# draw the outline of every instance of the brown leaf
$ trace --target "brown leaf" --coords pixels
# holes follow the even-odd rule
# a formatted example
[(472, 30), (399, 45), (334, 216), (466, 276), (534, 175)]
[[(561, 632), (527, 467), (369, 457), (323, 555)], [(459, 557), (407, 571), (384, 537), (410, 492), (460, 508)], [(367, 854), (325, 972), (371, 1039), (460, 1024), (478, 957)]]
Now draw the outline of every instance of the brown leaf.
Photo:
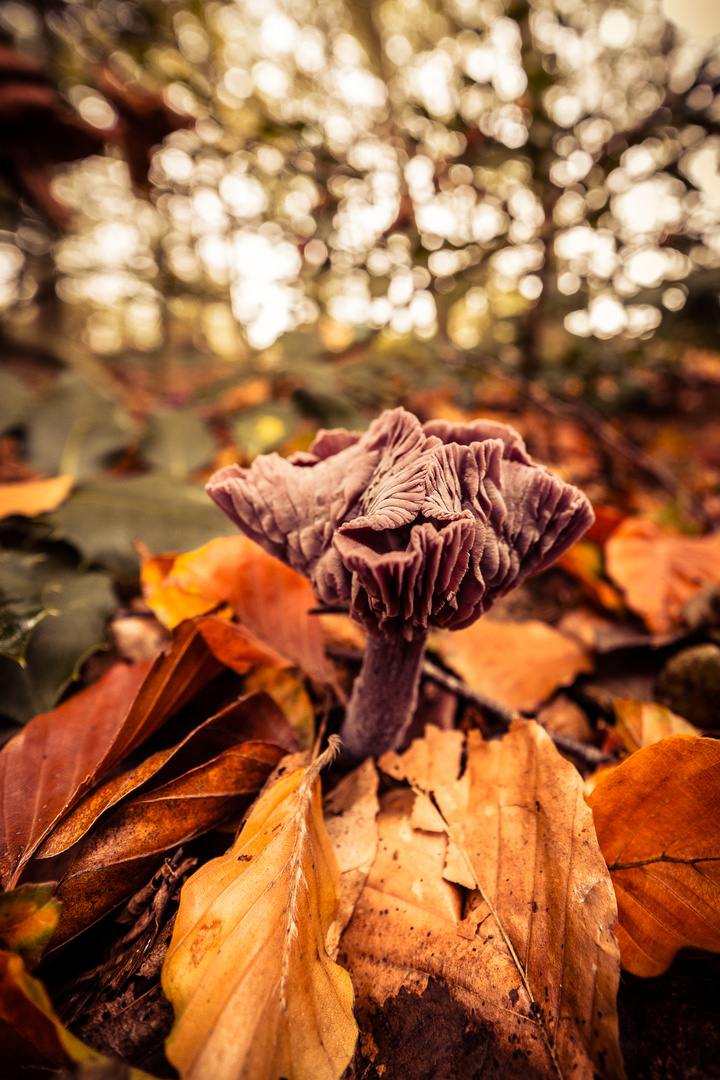
[(649, 629), (656, 632), (664, 632), (681, 623), (683, 605), (707, 585), (720, 583), (720, 535), (693, 537), (681, 535), (662, 528), (654, 522), (638, 518), (627, 518), (615, 530), (605, 546), (607, 574), (623, 589), (628, 606), (642, 617)]
[[(394, 779), (406, 778), (420, 794), (409, 819), (406, 809), (382, 824), (378, 858), (340, 946), (352, 973), (359, 1001), (382, 1003), (406, 986), (423, 991), (431, 975), (445, 983), (469, 1016), (492, 1026), (498, 1048), (508, 1067), (502, 1076), (623, 1077), (615, 1001), (619, 977), (619, 955), (612, 933), (616, 907), (610, 881), (582, 796), (582, 781), (573, 767), (558, 754), (547, 735), (533, 722), (515, 724), (501, 741), (484, 742), (476, 730), (467, 735), (467, 764), (461, 776), (462, 733), (430, 731), (404, 755), (386, 754), (379, 763)], [(460, 884), (472, 890), (469, 909), (462, 912)]]
[(325, 950), (326, 935), (335, 912), (338, 871), (323, 823), (318, 774), (328, 755), (324, 755), (307, 768), (294, 769), (280, 776), (261, 796), (231, 851), (203, 866), (184, 886), (172, 939), (163, 970), (163, 989), (175, 1008), (176, 1022), (167, 1043), (167, 1055), (185, 1080), (267, 1080), (271, 1077), (312, 1077), (316, 1080), (339, 1080), (352, 1057), (358, 1032), (352, 1014), (353, 991), (348, 974), (330, 959)]
[(224, 750), (248, 741), (262, 739), (280, 746), (288, 752), (299, 748), (298, 741), (281, 711), (266, 694), (251, 694), (232, 704), (196, 728), (179, 744), (151, 755), (132, 770), (110, 778), (87, 794), (59, 824), (36, 853), (37, 858), (51, 858), (69, 849), (82, 839), (102, 814), (134, 792), (153, 781), (153, 787), (166, 783), (211, 760)]
[(98, 827), (82, 845), (71, 871), (61, 883), (57, 892), (62, 908), (60, 923), (52, 941), (53, 948), (58, 947), (95, 922), (141, 885), (157, 866), (162, 853), (203, 833), (222, 821), (242, 806), (247, 795), (259, 790), (285, 752), (282, 748), (263, 742), (249, 742), (229, 748), (209, 762), (154, 790), (129, 801)]
[(474, 689), (508, 708), (533, 713), (557, 688), (570, 685), (580, 673), (592, 671), (592, 662), (586, 650), (574, 639), (565, 636), (546, 624), (536, 620), (513, 623), (485, 618), (464, 629), (434, 638), (433, 645), (447, 663)]
[(685, 734), (677, 734), (639, 750), (600, 779), (587, 799), (594, 816), (600, 846), (608, 864), (618, 900), (619, 916), (617, 933), (624, 968), (639, 976), (656, 976), (668, 969), (678, 950), (686, 946), (720, 952), (720, 742)]
[(0, 751), (0, 871), (4, 888), (13, 888), (28, 860), (60, 820), (93, 786), (221, 669), (209, 652), (194, 625), (179, 628), (170, 649), (152, 664), (145, 662), (135, 665), (116, 664), (92, 685), (49, 712), (36, 717)]
[(21, 481), (20, 482), (0, 484), (0, 519), (13, 515), (20, 515), (31, 517), (53, 510), (65, 500), (71, 489), (74, 481), (72, 476), (60, 476), (50, 479)]
[(146, 558), (141, 573), (145, 599), (162, 623), (170, 627), (177, 626), (182, 619), (211, 611), (222, 604), (230, 604), (243, 629), (249, 632), (252, 641), (270, 648), (273, 652), (322, 682), (335, 684), (334, 669), (325, 655), (322, 630), (317, 618), (308, 614), (317, 604), (312, 588), (306, 579), (268, 554), (243, 535), (217, 538), (195, 551), (177, 556), (169, 569), (163, 574), (165, 565)]
[(69, 808), (91, 786), (91, 779), (121, 728), (130, 706), (149, 669), (149, 664), (130, 666), (118, 663), (94, 684), (50, 712), (36, 717), (17, 735), (7, 743), (0, 754), (0, 866), (4, 888), (13, 888), (22, 868), (48, 833)]

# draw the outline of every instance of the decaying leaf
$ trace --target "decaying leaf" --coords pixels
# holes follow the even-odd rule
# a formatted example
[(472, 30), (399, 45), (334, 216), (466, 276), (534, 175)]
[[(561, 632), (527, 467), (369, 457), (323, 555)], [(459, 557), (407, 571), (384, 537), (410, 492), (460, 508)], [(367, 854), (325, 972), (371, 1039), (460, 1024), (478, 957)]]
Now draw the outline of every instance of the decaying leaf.
[[(44, 1074), (48, 1069), (68, 1068), (80, 1063), (101, 1068), (109, 1062), (107, 1058), (83, 1043), (67, 1030), (54, 1012), (52, 1004), (41, 982), (29, 975), (21, 957), (13, 953), (0, 951), (0, 1053), (3, 1063), (3, 1076), (9, 1080), (18, 1080), (39, 1070)], [(126, 1080), (154, 1080), (151, 1076), (139, 1069), (128, 1068)]]
[(185, 1080), (267, 1080), (271, 1077), (311, 1077), (315, 1080), (339, 1080), (353, 1054), (358, 1031), (352, 1013), (353, 993), (349, 975), (326, 955), (325, 938), (335, 913), (338, 871), (322, 817), (318, 774), (332, 753), (332, 749), (309, 766), (282, 774), (261, 796), (233, 847), (222, 857), (205, 864), (185, 885), (163, 973), (163, 989), (175, 1008), (176, 1022), (167, 1044), (167, 1055)]
[(623, 763), (600, 778), (588, 800), (594, 816), (599, 843), (608, 864), (618, 900), (619, 916), (617, 931), (623, 966), (634, 974), (648, 977), (661, 974), (668, 968), (679, 949), (687, 946), (720, 952), (720, 742), (679, 733), (636, 752)]
[[(461, 776), (462, 733), (430, 730), (403, 755), (386, 754), (380, 766), (396, 779), (406, 779), (418, 793), (411, 816), (407, 804), (391, 806), (380, 818), (381, 836), (377, 859), (341, 944), (340, 958), (350, 967), (360, 1009), (380, 1010), (404, 988), (423, 995), (432, 977), (445, 985), (470, 1022), (483, 1025), (495, 1059), (503, 1061), (503, 1077), (623, 1077), (615, 1001), (619, 979), (619, 954), (612, 933), (616, 909), (611, 883), (583, 800), (581, 778), (534, 722), (515, 724), (502, 740), (485, 743), (476, 731), (467, 735), (467, 763)], [(472, 891), (464, 912), (459, 884)]]
[(54, 509), (62, 503), (69, 493), (73, 484), (73, 476), (61, 476), (50, 479), (37, 480), (0, 484), (0, 519), (13, 515), (21, 515), (32, 517)]
[(146, 600), (162, 623), (171, 627), (190, 616), (210, 611), (222, 604), (230, 604), (243, 628), (250, 632), (253, 638), (321, 682), (334, 683), (334, 671), (325, 654), (321, 627), (316, 617), (308, 614), (317, 604), (311, 585), (306, 579), (268, 554), (245, 536), (218, 537), (196, 551), (178, 556), (162, 578), (152, 560), (145, 560), (142, 575)]
[(638, 518), (627, 518), (615, 530), (606, 544), (605, 553), (608, 574), (623, 591), (629, 607), (642, 617), (649, 629), (656, 632), (663, 632), (682, 622), (682, 606), (706, 585), (720, 583), (720, 535), (692, 537), (671, 532), (651, 521)]
[(364, 887), (377, 851), (378, 835), (376, 820), (379, 809), (378, 796), (378, 775), (372, 758), (367, 758), (364, 763), (341, 780), (324, 800), (325, 824), (335, 854), (340, 874), (338, 892), (338, 909), (326, 941), (327, 951), (334, 960), (337, 956), (339, 940), (353, 913), (357, 901)]
[(701, 732), (681, 716), (677, 715), (667, 708), (654, 702), (637, 701), (630, 699), (616, 699), (613, 704), (615, 715), (615, 730), (622, 740), (629, 753), (633, 753), (642, 747), (651, 745), (671, 735), (682, 734), (700, 736)]
[(83, 842), (70, 872), (61, 882), (57, 892), (62, 908), (60, 922), (52, 942), (54, 948), (70, 939), (95, 922), (143, 884), (157, 867), (163, 853), (207, 831), (246, 804), (246, 796), (259, 790), (284, 753), (284, 749), (265, 742), (247, 742), (227, 749), (210, 761), (147, 793), (136, 797), (119, 808)]
[(28, 884), (14, 891), (0, 894), (0, 940), (9, 950), (20, 954), (28, 966), (32, 967), (39, 961), (57, 925), (61, 906), (53, 897), (54, 883), (37, 884)]
[(514, 623), (485, 618), (462, 630), (435, 638), (432, 643), (442, 657), (472, 688), (509, 708), (531, 713), (558, 688), (570, 685), (578, 674), (592, 670), (592, 662), (588, 653), (576, 640), (565, 636), (550, 626), (537, 620)]
[(141, 788), (159, 787), (212, 760), (223, 751), (251, 741), (264, 740), (290, 752), (298, 749), (298, 742), (281, 711), (267, 695), (253, 693), (238, 700), (196, 728), (178, 745), (152, 754), (128, 772), (113, 776), (89, 792), (63, 819), (37, 851), (37, 858), (51, 858), (69, 849), (82, 839), (104, 813)]
[(0, 873), (4, 887), (12, 889), (29, 859), (56, 825), (89, 790), (221, 669), (194, 626), (180, 627), (169, 650), (153, 663), (145, 662), (134, 665), (116, 664), (95, 683), (48, 713), (36, 717), (0, 751)]

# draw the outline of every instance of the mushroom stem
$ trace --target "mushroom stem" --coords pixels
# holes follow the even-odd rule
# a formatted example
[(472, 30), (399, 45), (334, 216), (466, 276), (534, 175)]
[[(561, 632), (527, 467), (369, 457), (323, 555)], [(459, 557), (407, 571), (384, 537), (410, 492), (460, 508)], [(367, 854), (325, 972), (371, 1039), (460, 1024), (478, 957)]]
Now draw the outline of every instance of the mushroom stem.
[(408, 641), (401, 636), (369, 637), (361, 670), (355, 681), (340, 735), (344, 751), (351, 757), (360, 759), (370, 755), (376, 756), (399, 746), (410, 724), (416, 707), (427, 633)]

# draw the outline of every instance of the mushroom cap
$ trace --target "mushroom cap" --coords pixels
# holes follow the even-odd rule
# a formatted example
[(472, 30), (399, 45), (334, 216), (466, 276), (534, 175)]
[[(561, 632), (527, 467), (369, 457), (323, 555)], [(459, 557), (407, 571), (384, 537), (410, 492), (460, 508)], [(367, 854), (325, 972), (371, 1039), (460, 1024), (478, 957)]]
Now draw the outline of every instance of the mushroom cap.
[(592, 523), (593, 512), (586, 495), (531, 459), (519, 434), (510, 427), (487, 420), (455, 425), (438, 419), (424, 424), (401, 407), (383, 412), (363, 435), (342, 430), (320, 431), (308, 451), (285, 459), (274, 453), (257, 458), (249, 469), (234, 465), (216, 472), (206, 487), (209, 495), (239, 528), (262, 547), (310, 579), (319, 598), (327, 605), (342, 605), (375, 636), (398, 632), (409, 639), (433, 626), (457, 629), (467, 626), (529, 574), (551, 565)]

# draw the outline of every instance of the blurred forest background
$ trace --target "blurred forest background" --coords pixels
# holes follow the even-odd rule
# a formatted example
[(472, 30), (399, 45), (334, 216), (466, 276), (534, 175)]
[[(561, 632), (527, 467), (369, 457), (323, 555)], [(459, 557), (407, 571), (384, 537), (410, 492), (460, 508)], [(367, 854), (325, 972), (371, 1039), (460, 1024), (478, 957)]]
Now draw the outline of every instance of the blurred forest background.
[[(305, 448), (319, 425), (363, 428), (380, 409), (402, 403), (422, 417), (491, 415), (518, 426), (536, 456), (584, 487), (611, 527), (627, 512), (647, 512), (691, 532), (720, 520), (720, 36), (720, 18), (714, 1), (502, 0), (209, 0), (5, 0), (0, 5), (0, 480), (4, 488), (0, 593), (9, 630), (0, 661), (18, 692), (8, 694), (2, 712), (16, 721), (50, 705), (102, 630), (124, 580), (137, 589), (137, 540), (153, 551), (187, 550), (229, 529), (199, 486), (215, 467), (274, 450)], [(86, 604), (85, 631), (56, 617), (36, 625), (48, 581), (16, 551), (49, 551), (54, 543), (53, 589)], [(20, 488), (45, 479), (58, 481), (51, 489)], [(57, 582), (78, 567), (99, 572)], [(43, 635), (54, 635), (53, 673)]]

